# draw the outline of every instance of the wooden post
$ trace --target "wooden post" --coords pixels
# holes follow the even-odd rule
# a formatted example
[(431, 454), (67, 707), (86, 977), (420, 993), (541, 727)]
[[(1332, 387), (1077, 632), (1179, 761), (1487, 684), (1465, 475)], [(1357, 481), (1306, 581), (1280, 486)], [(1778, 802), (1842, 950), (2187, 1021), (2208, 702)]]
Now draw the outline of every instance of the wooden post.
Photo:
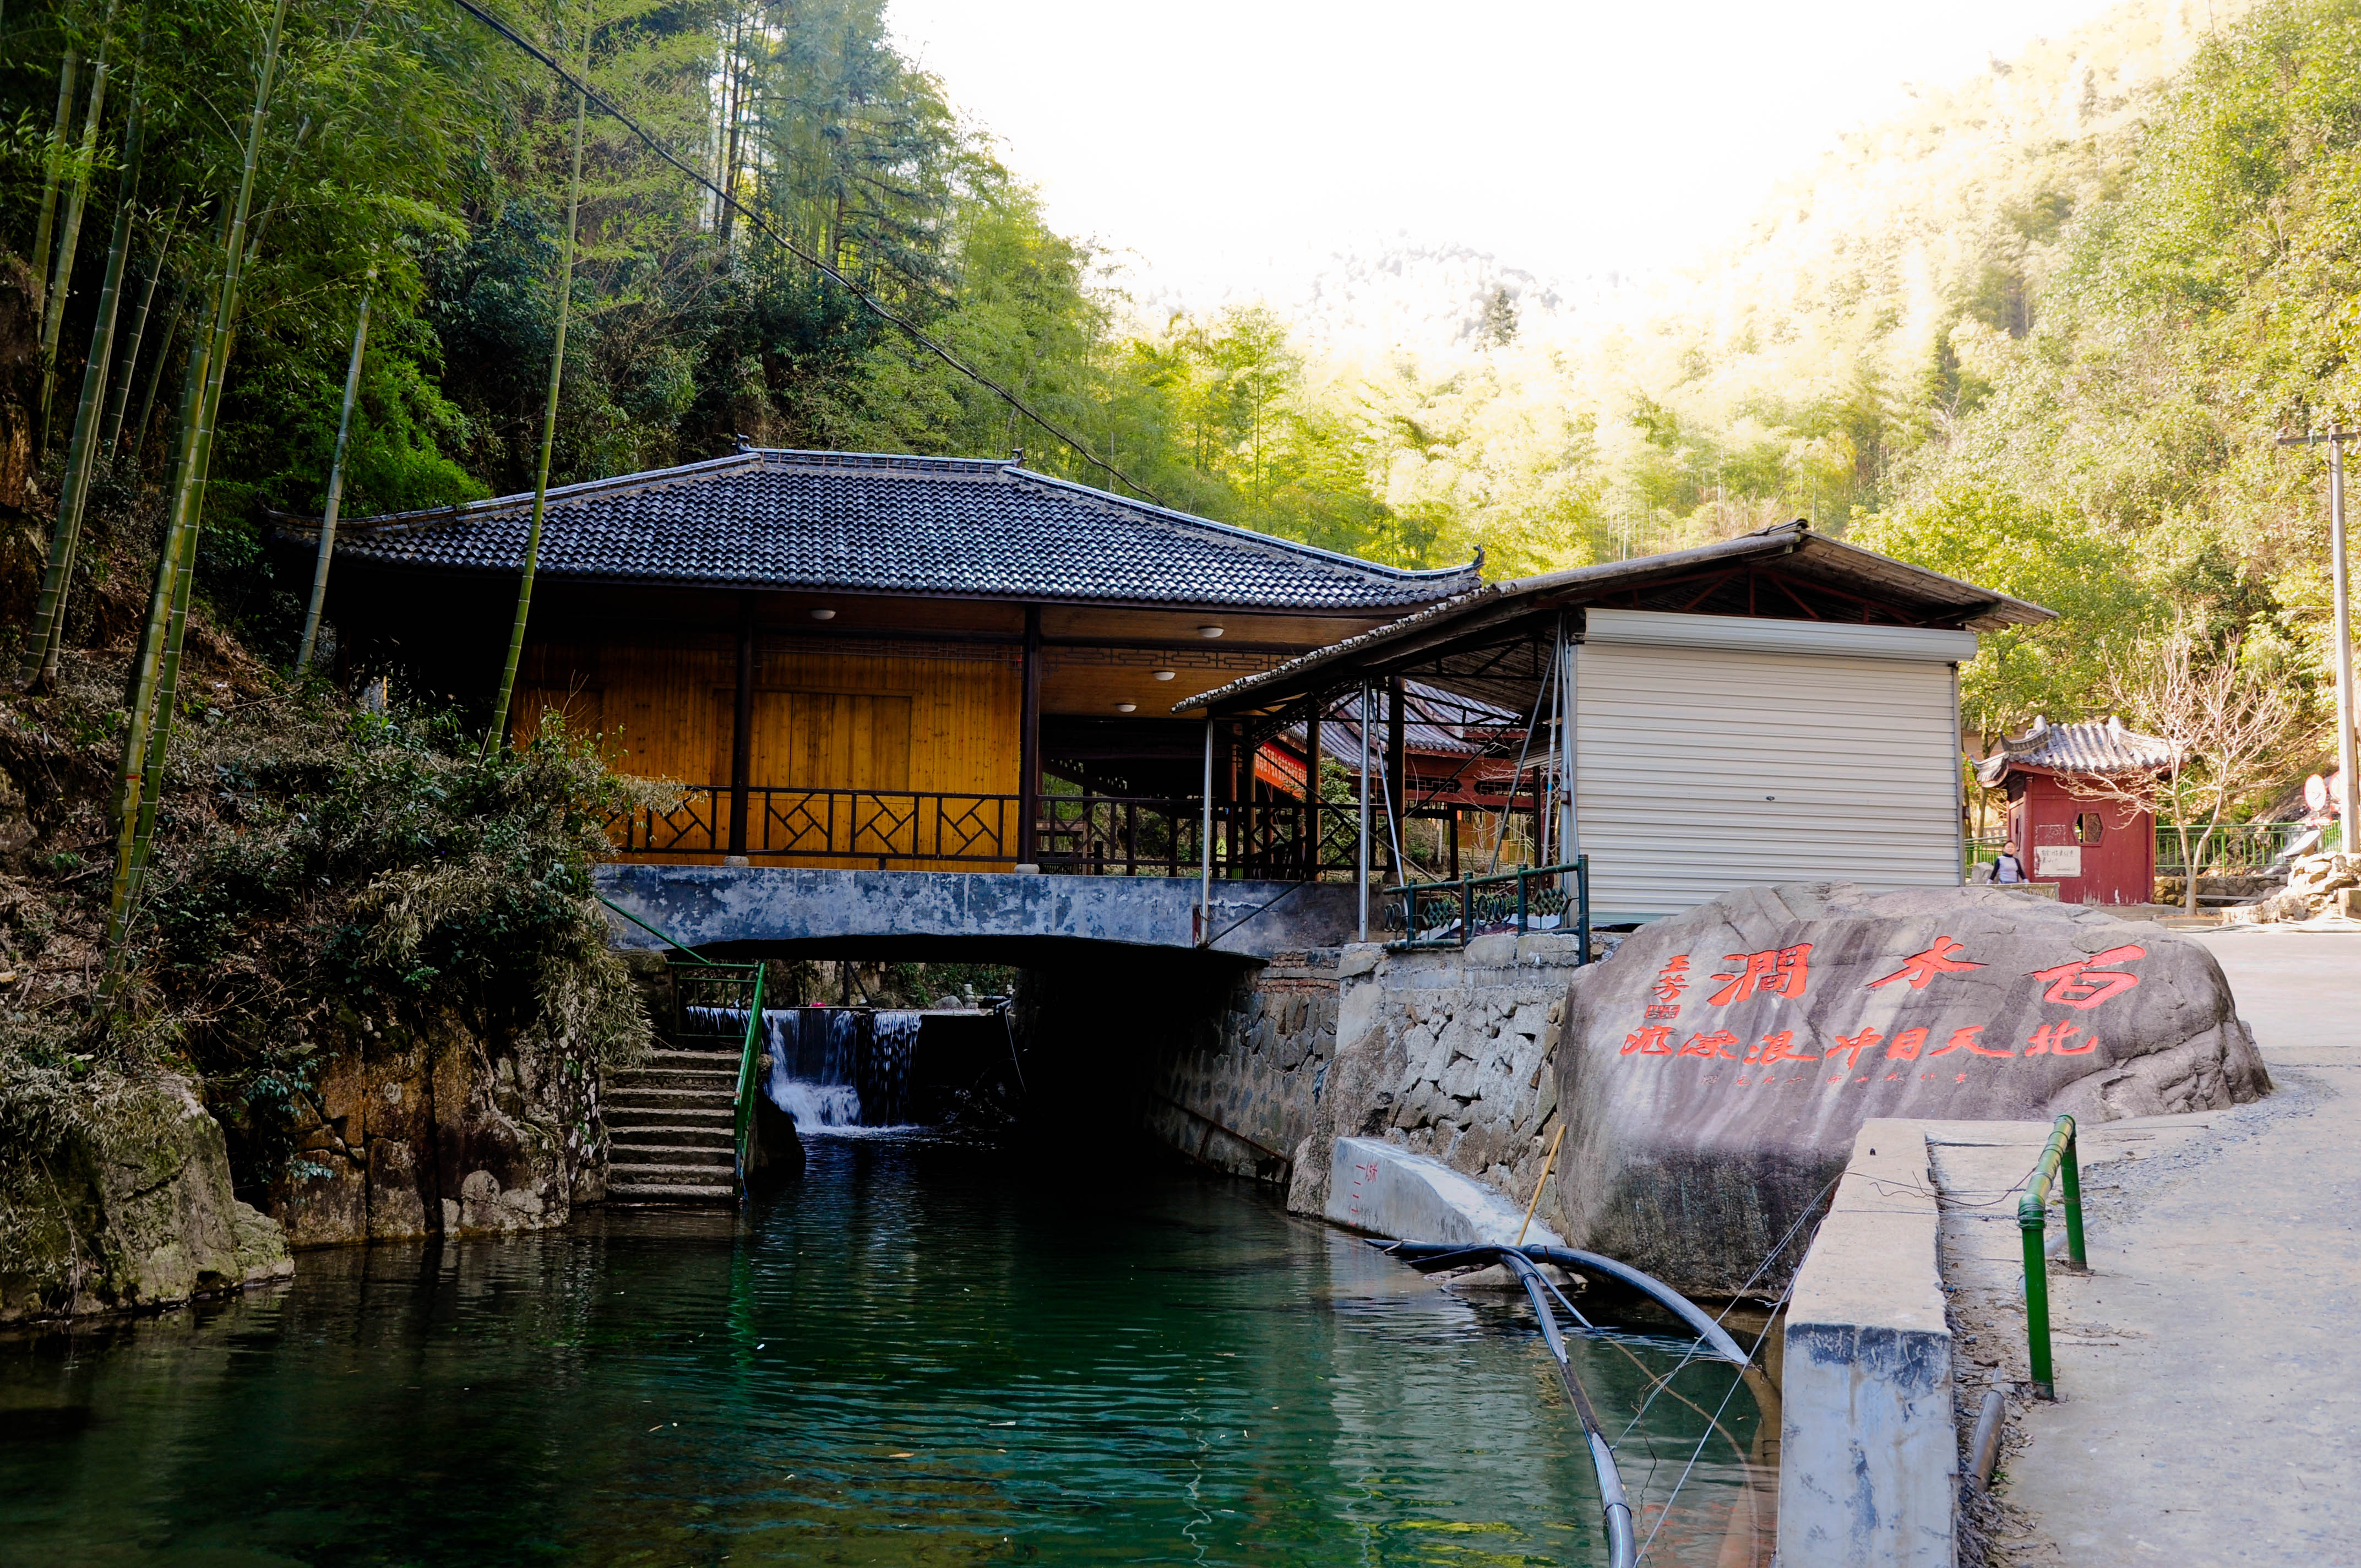
[(1038, 605), (1026, 609), (1023, 652), (1020, 753), (1018, 864), (1038, 869), (1038, 827), (1040, 787), (1040, 682), (1042, 653), (1041, 615)]
[(743, 593), (741, 597), (738, 628), (730, 786), (730, 819), (728, 855), (742, 862), (748, 852), (749, 787), (752, 759), (755, 636), (754, 596)]

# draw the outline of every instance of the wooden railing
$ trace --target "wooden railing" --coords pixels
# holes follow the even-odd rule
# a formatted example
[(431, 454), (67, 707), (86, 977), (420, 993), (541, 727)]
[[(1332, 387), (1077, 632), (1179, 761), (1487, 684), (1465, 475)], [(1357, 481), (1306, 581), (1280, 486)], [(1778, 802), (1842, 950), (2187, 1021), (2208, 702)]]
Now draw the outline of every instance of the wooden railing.
[[(750, 786), (744, 853), (752, 860), (808, 864), (1007, 865), (1020, 861), (1021, 799), (1015, 795)], [(1044, 871), (1107, 875), (1193, 876), (1201, 873), (1204, 814), (1198, 798), (1052, 795), (1039, 796), (1033, 852)], [(1306, 880), (1357, 869), (1359, 805), (1279, 800), (1214, 803), (1213, 866), (1218, 877)], [(619, 857), (648, 859), (730, 852), (732, 792), (727, 784), (689, 785), (671, 810), (643, 808), (610, 820), (609, 829)], [(1392, 858), (1380, 805), (1374, 826), (1372, 874), (1388, 876)], [(1411, 815), (1451, 822), (1450, 856), (1456, 868), (1456, 824), (1447, 809), (1424, 809)]]

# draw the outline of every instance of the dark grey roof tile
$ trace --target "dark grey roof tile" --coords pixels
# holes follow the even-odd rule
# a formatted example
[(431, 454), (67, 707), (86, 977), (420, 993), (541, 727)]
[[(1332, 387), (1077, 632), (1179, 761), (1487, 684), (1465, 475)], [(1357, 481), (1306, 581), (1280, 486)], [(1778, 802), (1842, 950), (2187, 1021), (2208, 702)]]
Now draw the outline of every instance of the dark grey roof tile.
[[(1345, 610), (1407, 609), (1467, 589), (1479, 580), (1476, 567), (1405, 572), (1149, 505), (992, 461), (783, 451), (752, 451), (682, 467), (564, 488), (549, 492), (538, 573), (555, 579), (924, 593), (1002, 598)], [(339, 554), (384, 564), (467, 571), (519, 571), (530, 522), (531, 497), (511, 496), (454, 510), (365, 521), (339, 536)]]

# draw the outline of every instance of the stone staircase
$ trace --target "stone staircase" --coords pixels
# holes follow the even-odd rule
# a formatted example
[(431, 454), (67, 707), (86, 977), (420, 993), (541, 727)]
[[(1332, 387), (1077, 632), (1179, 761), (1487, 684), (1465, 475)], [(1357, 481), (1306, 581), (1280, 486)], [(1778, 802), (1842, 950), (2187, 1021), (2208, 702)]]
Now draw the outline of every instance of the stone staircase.
[(612, 1203), (715, 1203), (735, 1201), (732, 1098), (741, 1058), (736, 1050), (656, 1048), (639, 1066), (613, 1070), (609, 1076), (605, 1099), (610, 1143), (606, 1199)]

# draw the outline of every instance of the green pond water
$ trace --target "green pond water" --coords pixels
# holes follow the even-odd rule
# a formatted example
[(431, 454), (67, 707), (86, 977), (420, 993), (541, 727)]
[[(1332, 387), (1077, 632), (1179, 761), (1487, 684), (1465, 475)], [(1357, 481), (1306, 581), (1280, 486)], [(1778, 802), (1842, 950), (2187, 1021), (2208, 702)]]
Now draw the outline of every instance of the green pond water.
[[(595, 1211), (565, 1231), (519, 1238), (306, 1253), (291, 1285), (168, 1315), (0, 1339), (0, 1563), (204, 1568), (403, 1564), (1108, 1563), (1309, 1564), (1600, 1563), (1597, 1489), (1575, 1421), (1522, 1298), (1468, 1303), (1236, 1182), (1170, 1172), (1148, 1156), (1054, 1160), (926, 1136), (814, 1138), (806, 1177), (741, 1218), (726, 1211)], [(1644, 1537), (1664, 1519), (1647, 1563), (1750, 1563), (1768, 1546), (1730, 1537), (1761, 1496), (1756, 1399), (1730, 1369), (1690, 1361), (1618, 1447)], [(1637, 1331), (1576, 1343), (1578, 1368), (1613, 1436), (1686, 1346)]]

